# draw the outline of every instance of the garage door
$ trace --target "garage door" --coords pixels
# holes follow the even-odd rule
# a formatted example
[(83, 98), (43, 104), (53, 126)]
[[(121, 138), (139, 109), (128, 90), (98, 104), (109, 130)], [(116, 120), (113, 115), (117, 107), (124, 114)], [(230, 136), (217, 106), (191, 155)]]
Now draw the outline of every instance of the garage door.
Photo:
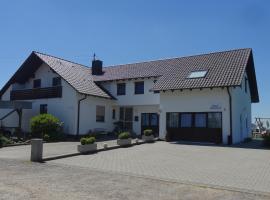
[(201, 142), (222, 143), (222, 112), (206, 112), (190, 113), (168, 112), (166, 116), (166, 121), (167, 131), (168, 135), (171, 140), (179, 140)]

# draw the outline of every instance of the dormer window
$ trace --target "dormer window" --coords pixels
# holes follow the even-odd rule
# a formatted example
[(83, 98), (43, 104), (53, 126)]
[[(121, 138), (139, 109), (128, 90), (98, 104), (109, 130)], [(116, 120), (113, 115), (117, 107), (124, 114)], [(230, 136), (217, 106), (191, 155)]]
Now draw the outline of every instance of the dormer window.
[(61, 86), (61, 78), (59, 77), (54, 77), (52, 80), (52, 86)]
[(40, 88), (41, 86), (41, 79), (37, 79), (33, 80), (33, 88)]
[(206, 70), (201, 70), (199, 71), (193, 71), (189, 74), (187, 78), (191, 79), (196, 78), (201, 78), (205, 77), (205, 76), (207, 72)]

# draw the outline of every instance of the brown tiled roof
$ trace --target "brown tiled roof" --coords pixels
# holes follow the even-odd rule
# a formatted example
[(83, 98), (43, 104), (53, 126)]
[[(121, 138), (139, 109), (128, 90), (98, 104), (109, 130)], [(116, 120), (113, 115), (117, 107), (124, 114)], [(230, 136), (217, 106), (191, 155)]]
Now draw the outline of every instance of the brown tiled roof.
[[(252, 98), (254, 102), (258, 102), (258, 95), (256, 79), (253, 60), (252, 51), (249, 47), (245, 49), (239, 49), (192, 56), (168, 59), (145, 62), (130, 64), (106, 67), (102, 76), (93, 76), (95, 81), (106, 81), (136, 78), (151, 77), (160, 77), (154, 85), (153, 90), (164, 90), (183, 89), (206, 88), (218, 87), (237, 86), (241, 85), (246, 69), (249, 77), (251, 89)], [(206, 76), (202, 78), (197, 78), (189, 79), (187, 78), (190, 73), (194, 71), (199, 71), (202, 70), (206, 70), (207, 72)]]
[(90, 69), (82, 65), (62, 59), (44, 54), (37, 52), (33, 52), (47, 64), (57, 73), (79, 92), (83, 94), (91, 95), (96, 96), (108, 98), (111, 98), (112, 96), (98, 86), (93, 80)]
[[(151, 77), (159, 77), (157, 81), (154, 85), (153, 90), (167, 90), (182, 89), (205, 88), (235, 86), (240, 86), (246, 70), (247, 73), (253, 102), (258, 102), (259, 98), (258, 93), (252, 53), (252, 49), (246, 48), (248, 49), (241, 49), (184, 57), (160, 60), (123, 65), (104, 67), (103, 70), (103, 75), (91, 75), (91, 68), (76, 63), (52, 56), (36, 52), (33, 52), (25, 62), (4, 87), (0, 93), (1, 96), (12, 82), (19, 81), (23, 82), (27, 77), (27, 71), (32, 71), (33, 74), (36, 69), (34, 66), (39, 66), (41, 61), (46, 63), (75, 89), (76, 89), (79, 93), (107, 98), (114, 98), (105, 89), (99, 86), (99, 82), (117, 80)], [(207, 72), (206, 76), (202, 78), (188, 79), (187, 76), (193, 71), (198, 71), (201, 70), (206, 70)]]

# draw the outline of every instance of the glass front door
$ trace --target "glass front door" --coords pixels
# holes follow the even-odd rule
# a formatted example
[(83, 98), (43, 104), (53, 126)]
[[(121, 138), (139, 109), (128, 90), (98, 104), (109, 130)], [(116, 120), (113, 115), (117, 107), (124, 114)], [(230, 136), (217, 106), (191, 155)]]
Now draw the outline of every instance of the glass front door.
[(158, 137), (159, 133), (159, 115), (156, 113), (142, 113), (141, 116), (141, 130), (142, 134), (145, 129), (152, 129), (154, 133), (155, 137)]

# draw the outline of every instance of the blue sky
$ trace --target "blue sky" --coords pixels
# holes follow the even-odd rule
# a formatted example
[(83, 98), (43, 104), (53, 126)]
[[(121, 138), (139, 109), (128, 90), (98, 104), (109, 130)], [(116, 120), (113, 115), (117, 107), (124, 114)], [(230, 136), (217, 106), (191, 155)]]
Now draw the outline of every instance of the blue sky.
[(105, 65), (119, 64), (181, 56), (233, 49), (251, 47), (253, 49), (260, 99), (260, 103), (253, 105), (253, 117), (258, 116), (270, 117), (270, 72), (269, 61), (270, 53), (269, 49), (270, 43), (270, 1), (266, 0), (228, 0), (224, 1), (212, 0), (188, 0), (184, 1), (164, 0), (139, 0), (133, 1), (125, 0), (116, 0), (112, 1), (104, 0), (23, 0), (0, 0), (0, 86), (1, 88), (33, 50), (39, 51), (68, 59), (82, 64), (89, 65), (94, 51), (98, 58), (102, 59)]

